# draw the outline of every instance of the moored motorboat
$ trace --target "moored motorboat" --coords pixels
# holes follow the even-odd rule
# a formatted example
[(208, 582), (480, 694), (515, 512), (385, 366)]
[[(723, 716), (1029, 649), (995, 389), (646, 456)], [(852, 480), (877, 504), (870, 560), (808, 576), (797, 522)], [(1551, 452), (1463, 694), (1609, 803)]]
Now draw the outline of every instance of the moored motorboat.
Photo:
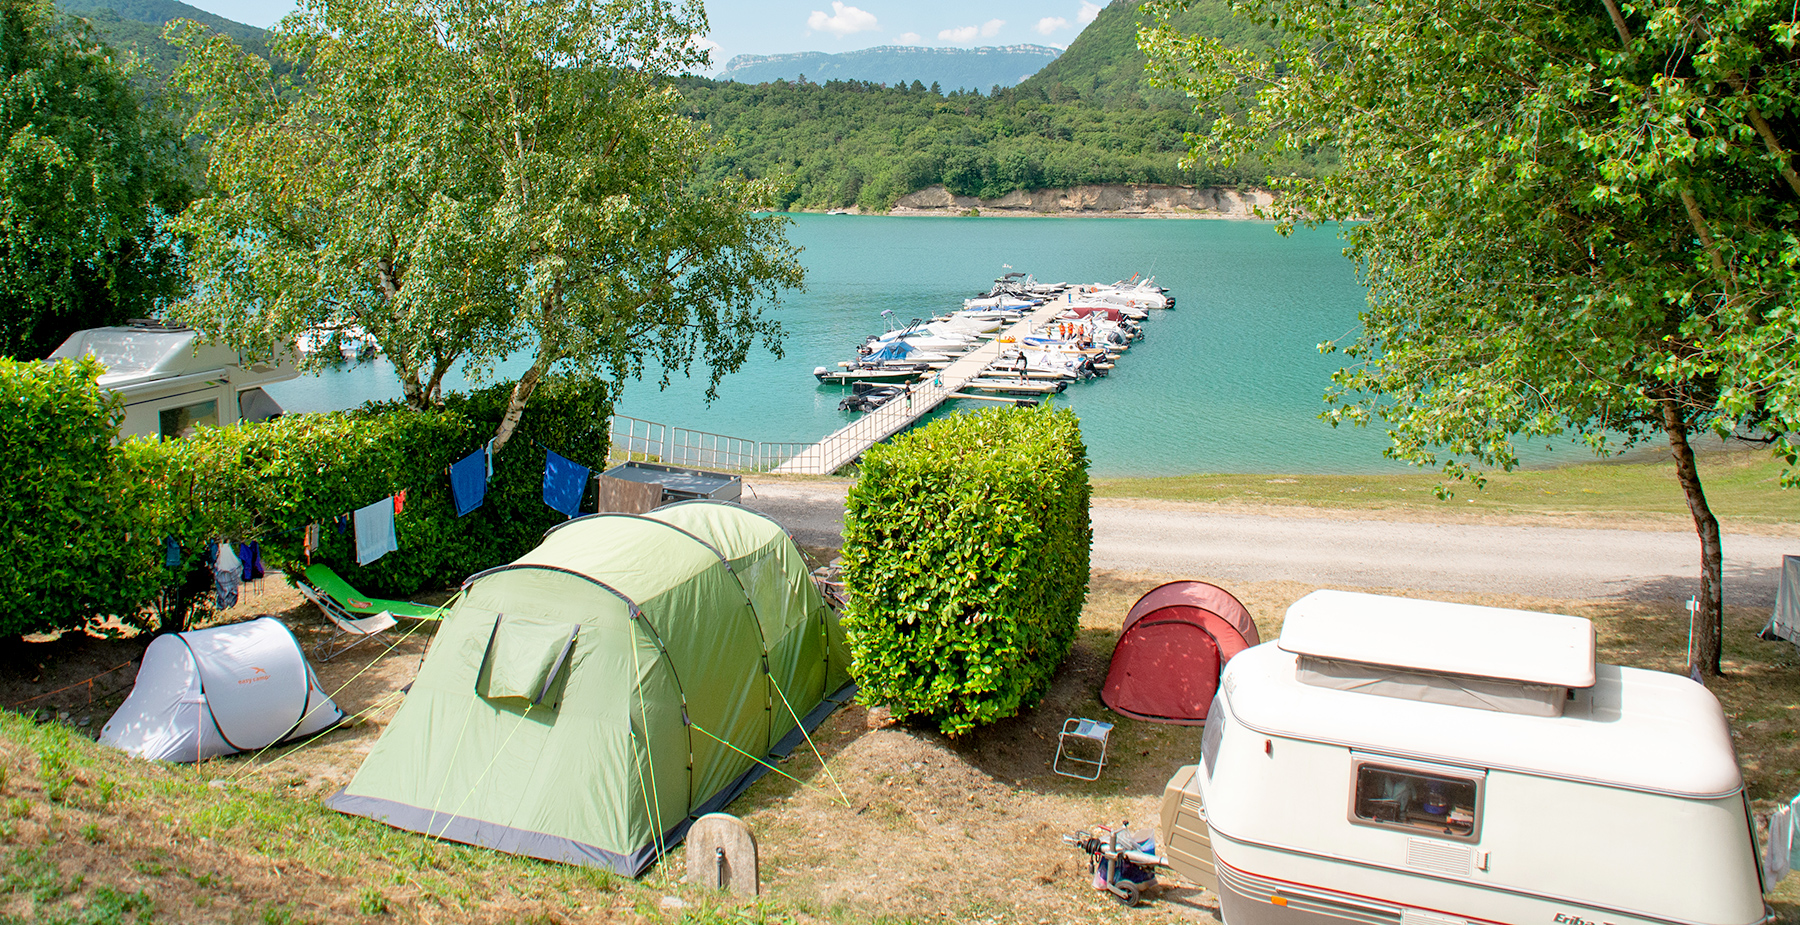
[(896, 366), (872, 368), (860, 367), (834, 370), (823, 366), (815, 368), (814, 375), (820, 382), (830, 384), (846, 384), (863, 382), (878, 383), (902, 383), (916, 381), (936, 371), (926, 364), (916, 364), (910, 367)]

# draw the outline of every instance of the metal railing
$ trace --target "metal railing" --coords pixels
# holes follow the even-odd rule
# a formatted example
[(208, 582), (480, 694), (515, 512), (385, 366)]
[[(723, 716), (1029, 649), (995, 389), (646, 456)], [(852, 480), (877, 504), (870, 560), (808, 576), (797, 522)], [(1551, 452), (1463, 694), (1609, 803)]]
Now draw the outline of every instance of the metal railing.
[(741, 472), (763, 472), (775, 468), (808, 448), (812, 444), (760, 442), (739, 437), (667, 425), (615, 414), (609, 422), (609, 463), (631, 461)]

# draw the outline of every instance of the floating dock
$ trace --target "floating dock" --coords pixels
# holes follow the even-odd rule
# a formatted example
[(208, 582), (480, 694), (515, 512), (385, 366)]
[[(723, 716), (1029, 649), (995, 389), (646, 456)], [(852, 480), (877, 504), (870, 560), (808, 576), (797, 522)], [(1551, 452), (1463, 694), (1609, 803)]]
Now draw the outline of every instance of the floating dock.
[(909, 427), (972, 381), (982, 377), (1002, 352), (1001, 339), (1011, 337), (1015, 342), (1067, 309), (1071, 304), (1065, 295), (1046, 303), (1007, 327), (994, 339), (951, 363), (928, 380), (910, 385), (906, 393), (892, 399), (775, 468), (773, 473), (800, 474), (829, 474), (849, 463), (878, 442)]

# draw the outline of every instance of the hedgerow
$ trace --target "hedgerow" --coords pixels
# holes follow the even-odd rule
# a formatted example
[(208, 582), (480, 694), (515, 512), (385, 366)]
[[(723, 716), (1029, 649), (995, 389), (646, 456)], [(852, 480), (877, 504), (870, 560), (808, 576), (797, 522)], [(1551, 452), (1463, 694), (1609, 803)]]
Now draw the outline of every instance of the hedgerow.
[[(122, 413), (116, 396), (95, 384), (96, 365), (0, 362), (0, 458), (16, 476), (13, 489), (0, 494), (0, 521), (15, 540), (0, 549), (0, 635), (71, 629), (111, 616), (138, 628), (180, 629), (211, 583), (202, 553), (211, 541), (258, 541), (268, 567), (296, 573), (309, 563), (301, 544), (306, 524), (321, 523), (322, 544), (309, 561), (327, 563), (367, 593), (406, 597), (428, 587), (457, 584), (470, 573), (517, 558), (563, 517), (540, 500), (546, 448), (590, 466), (605, 461), (610, 407), (603, 385), (551, 379), (540, 386), (509, 445), (497, 456), (483, 507), (457, 518), (446, 472), (451, 462), (484, 446), (505, 410), (508, 385), (450, 397), (442, 410), (420, 412), (390, 403), (345, 413), (296, 415), (261, 424), (206, 428), (183, 440), (113, 442)], [(338, 531), (333, 519), (404, 490), (407, 501), (394, 522), (399, 549), (364, 567), (356, 566), (354, 530)], [(178, 566), (165, 566), (165, 542), (172, 537), (182, 550)]]
[(14, 636), (75, 626), (92, 617), (132, 611), (154, 592), (158, 579), (146, 531), (135, 519), (140, 487), (116, 467), (111, 443), (123, 414), (123, 402), (95, 382), (102, 369), (91, 360), (53, 365), (0, 359), (0, 468), (8, 484), (0, 496), (0, 606), (0, 636)]
[(923, 717), (951, 736), (1008, 717), (1037, 702), (1074, 641), (1088, 578), (1091, 534), (1086, 452), (1073, 411), (1043, 408), (993, 410), (947, 417), (865, 453), (859, 478), (848, 494), (842, 565), (849, 598), (843, 621), (863, 702), (888, 706), (896, 718)]

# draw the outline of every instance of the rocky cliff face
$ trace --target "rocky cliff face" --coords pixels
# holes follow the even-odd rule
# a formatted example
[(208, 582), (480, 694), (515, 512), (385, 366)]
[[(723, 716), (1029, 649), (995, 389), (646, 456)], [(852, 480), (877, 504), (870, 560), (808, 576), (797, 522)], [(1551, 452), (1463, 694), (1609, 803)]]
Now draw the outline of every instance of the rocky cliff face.
[(968, 211), (973, 209), (1004, 214), (1107, 214), (1165, 216), (1181, 215), (1250, 218), (1256, 208), (1268, 206), (1273, 200), (1267, 191), (1161, 186), (1096, 185), (1014, 192), (994, 200), (952, 195), (941, 184), (900, 197), (893, 210), (894, 214)]

